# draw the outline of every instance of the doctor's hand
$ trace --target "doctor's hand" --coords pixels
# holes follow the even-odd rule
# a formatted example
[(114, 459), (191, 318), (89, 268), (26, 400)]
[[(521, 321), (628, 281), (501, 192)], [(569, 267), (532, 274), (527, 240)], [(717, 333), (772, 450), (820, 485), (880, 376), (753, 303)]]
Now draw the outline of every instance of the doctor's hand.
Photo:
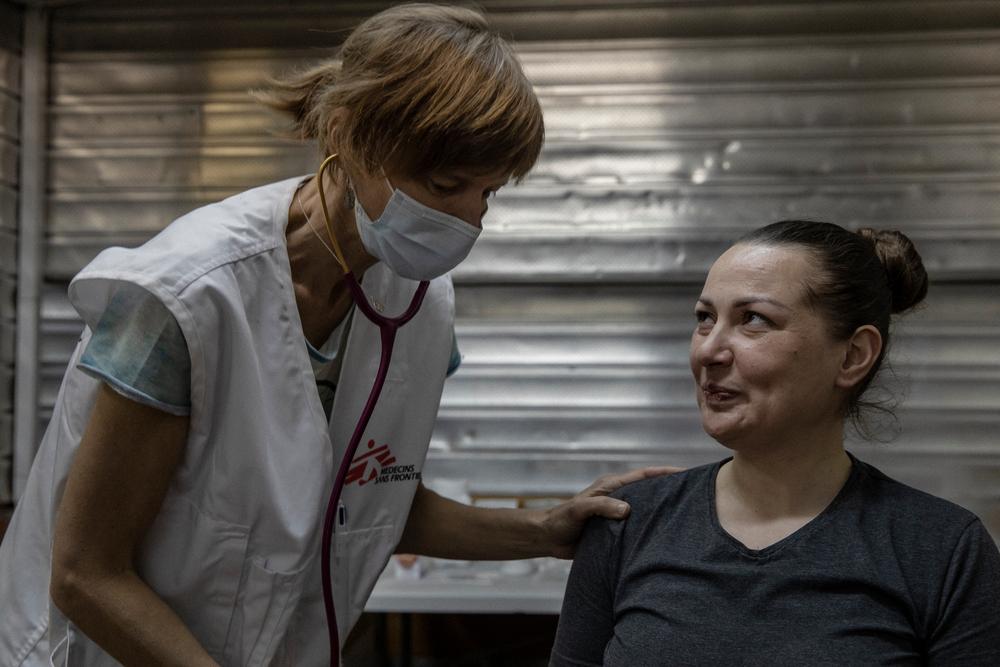
[(551, 546), (551, 555), (560, 558), (571, 559), (574, 555), (577, 543), (587, 520), (594, 516), (620, 520), (628, 516), (630, 509), (626, 502), (608, 497), (609, 494), (630, 483), (641, 480), (682, 471), (683, 468), (660, 466), (633, 470), (623, 474), (603, 476), (568, 501), (546, 511), (542, 521), (542, 527), (547, 541)]

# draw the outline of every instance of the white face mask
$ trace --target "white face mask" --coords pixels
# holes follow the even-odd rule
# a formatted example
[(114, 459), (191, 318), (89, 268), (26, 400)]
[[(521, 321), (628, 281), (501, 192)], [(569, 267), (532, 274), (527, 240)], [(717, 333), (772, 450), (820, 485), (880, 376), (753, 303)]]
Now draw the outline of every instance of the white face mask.
[(480, 234), (480, 229), (458, 218), (422, 204), (389, 183), (386, 179), (392, 194), (383, 212), (375, 222), (370, 219), (359, 201), (355, 200), (356, 223), (361, 240), (368, 253), (382, 261), (398, 276), (415, 280), (430, 280), (445, 274), (466, 258)]

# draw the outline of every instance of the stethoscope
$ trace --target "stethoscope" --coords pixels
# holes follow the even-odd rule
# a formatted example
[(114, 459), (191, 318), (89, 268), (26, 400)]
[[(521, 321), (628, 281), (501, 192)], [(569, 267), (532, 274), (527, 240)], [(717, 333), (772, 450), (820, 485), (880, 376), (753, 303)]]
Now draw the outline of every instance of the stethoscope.
[(339, 154), (335, 153), (323, 161), (316, 176), (326, 229), (332, 243), (333, 253), (341, 268), (354, 302), (368, 320), (380, 329), (381, 353), (378, 371), (366, 404), (360, 416), (343, 457), (332, 488), (324, 519), (321, 553), (323, 594), (329, 637), (332, 667), (339, 665), (339, 634), (333, 597), (331, 556), (330, 555), (336, 515), (346, 475), (383, 388), (391, 358), (396, 332), (417, 314), (430, 282), (425, 280), (420, 282), (406, 311), (398, 317), (386, 317), (378, 313), (369, 302), (360, 284), (348, 266), (334, 232), (325, 197), (323, 185), (323, 174)]

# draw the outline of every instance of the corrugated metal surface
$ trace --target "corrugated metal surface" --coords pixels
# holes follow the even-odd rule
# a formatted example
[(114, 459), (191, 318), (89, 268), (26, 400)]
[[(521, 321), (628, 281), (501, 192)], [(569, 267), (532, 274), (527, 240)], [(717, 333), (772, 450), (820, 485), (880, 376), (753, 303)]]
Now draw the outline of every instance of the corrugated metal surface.
[(0, 506), (11, 501), (12, 440), (13, 436), (12, 414), (13, 406), (16, 280), (17, 200), (18, 178), (20, 90), (21, 12), (7, 2), (0, 2)]
[[(899, 413), (903, 435), (891, 445), (856, 449), (887, 472), (976, 509), (1000, 536), (1000, 304), (992, 296), (1000, 274), (1000, 4), (993, 2), (541, 2), (496, 0), (482, 3), (514, 38), (545, 107), (549, 139), (540, 164), (524, 184), (498, 196), (481, 243), (456, 275), (463, 370), (447, 384), (428, 474), (469, 477), (478, 493), (577, 489), (598, 473), (641, 462), (698, 463), (720, 457), (722, 450), (701, 433), (686, 367), (693, 297), (710, 262), (738, 233), (781, 217), (814, 217), (848, 224), (902, 228), (918, 243), (934, 280), (929, 307), (901, 327), (893, 359), (907, 397)], [(313, 169), (312, 150), (265, 136), (273, 121), (244, 95), (266, 75), (324, 54), (345, 28), (385, 3), (224, 3), (83, 3), (54, 11), (47, 297), (43, 322), (43, 420), (80, 325), (62, 297), (63, 283), (103, 246), (139, 243), (180, 213), (245, 187)]]

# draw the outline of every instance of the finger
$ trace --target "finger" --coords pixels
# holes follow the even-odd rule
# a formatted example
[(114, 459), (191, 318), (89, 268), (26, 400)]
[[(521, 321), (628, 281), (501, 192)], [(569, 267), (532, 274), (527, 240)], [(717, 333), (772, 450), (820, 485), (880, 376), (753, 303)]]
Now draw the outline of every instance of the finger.
[(573, 515), (579, 522), (594, 516), (598, 516), (610, 519), (622, 519), (629, 515), (630, 507), (626, 502), (605, 496), (596, 496), (576, 500), (571, 510)]
[(640, 480), (683, 471), (683, 468), (668, 466), (653, 466), (634, 470), (618, 475), (607, 475), (600, 478), (584, 491), (584, 495), (607, 495), (628, 484)]

